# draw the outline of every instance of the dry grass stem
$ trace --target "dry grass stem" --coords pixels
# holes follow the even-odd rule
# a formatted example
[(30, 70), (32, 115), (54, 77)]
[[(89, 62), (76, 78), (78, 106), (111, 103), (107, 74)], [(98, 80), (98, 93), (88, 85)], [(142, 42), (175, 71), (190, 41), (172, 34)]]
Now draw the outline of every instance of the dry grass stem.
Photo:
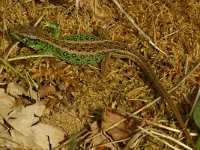
[(195, 66), (195, 67), (190, 70), (177, 84), (171, 89), (167, 92), (170, 93), (179, 87), (191, 74), (200, 66), (200, 62), (196, 65)]
[(50, 57), (56, 57), (52, 55), (26, 55), (28, 56), (24, 56), (12, 58), (8, 58), (7, 61), (13, 61), (26, 59), (37, 58)]
[[(170, 131), (177, 133), (182, 133), (182, 131), (178, 129), (177, 129), (167, 126), (153, 122), (146, 120), (147, 123), (156, 127), (157, 127)], [(198, 134), (196, 133), (191, 133), (190, 131), (190, 135), (193, 136), (198, 136)]]
[(162, 134), (154, 131), (152, 129), (150, 132), (155, 135), (157, 135), (163, 138), (165, 138), (172, 141), (173, 142), (179, 145), (188, 150), (193, 150), (193, 149), (181, 142), (175, 139), (174, 138), (167, 135)]
[(162, 143), (163, 143), (169, 147), (175, 150), (180, 150), (166, 141), (155, 135), (151, 133), (151, 130), (150, 132), (146, 129), (140, 126), (137, 127), (141, 130), (141, 131), (154, 138)]
[[(196, 96), (195, 100), (192, 106), (191, 110), (189, 114), (189, 116), (192, 116), (193, 113), (196, 105), (198, 101), (200, 98), (200, 87), (199, 89)], [(186, 125), (186, 127), (189, 121), (189, 119), (187, 119), (185, 123)]]
[(148, 39), (148, 41), (155, 49), (159, 51), (165, 55), (168, 55), (158, 47), (157, 46), (145, 32), (144, 34), (144, 32), (136, 23), (128, 13), (126, 13), (126, 12), (117, 1), (118, 0), (112, 0), (117, 6), (120, 10), (127, 18), (139, 32), (147, 41)]
[(159, 101), (160, 99), (160, 97), (158, 97), (158, 98), (149, 103), (138, 110), (133, 113), (132, 115), (135, 115), (143, 111), (151, 106), (155, 103)]

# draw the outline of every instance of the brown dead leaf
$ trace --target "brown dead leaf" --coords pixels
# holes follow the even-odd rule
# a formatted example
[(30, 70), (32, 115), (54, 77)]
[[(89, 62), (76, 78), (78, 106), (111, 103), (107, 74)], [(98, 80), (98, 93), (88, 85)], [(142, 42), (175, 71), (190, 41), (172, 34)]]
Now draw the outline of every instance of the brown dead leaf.
[(40, 102), (34, 104), (33, 105), (25, 106), (22, 105), (17, 107), (10, 112), (6, 115), (3, 116), (4, 118), (13, 128), (22, 133), (26, 132), (25, 136), (27, 133), (26, 129), (27, 129), (31, 126), (39, 121), (39, 117), (42, 116), (43, 113), (45, 109), (45, 106)]
[(55, 86), (51, 85), (49, 86), (44, 86), (39, 89), (38, 93), (40, 98), (43, 98), (49, 95), (54, 95), (56, 91), (56, 90)]
[(12, 143), (14, 142), (8, 142), (6, 145), (7, 147), (22, 148), (32, 147), (42, 149), (49, 149), (50, 144), (52, 148), (59, 145), (58, 144), (64, 139), (64, 132), (61, 130), (52, 126), (48, 125), (49, 124), (40, 123), (39, 120), (43, 113), (45, 109), (45, 105), (40, 102), (35, 104), (27, 106), (26, 107), (22, 105), (12, 109), (5, 109), (8, 110), (4, 112), (5, 108), (3, 105), (0, 105), (0, 112), (6, 121), (13, 129), (9, 131), (11, 135), (10, 140), (8, 141), (14, 141), (18, 143), (16, 144)]
[[(92, 138), (92, 140), (91, 145), (94, 146), (98, 145), (104, 142), (106, 139), (105, 135), (101, 134), (98, 135), (100, 136), (96, 136)], [(94, 134), (96, 134), (100, 132), (100, 129), (97, 122), (93, 122), (93, 124), (91, 126), (91, 130), (92, 130)], [(93, 136), (92, 134), (91, 138)]]
[(89, 149), (92, 150), (94, 150), (99, 149), (99, 145), (106, 143), (107, 143), (106, 146), (106, 147), (111, 149), (115, 149), (115, 147), (110, 143), (111, 144), (107, 144), (109, 143), (109, 139), (102, 133), (99, 132), (102, 132), (98, 125), (97, 121), (95, 122), (90, 126), (93, 134), (92, 134), (87, 138), (91, 138), (90, 145)]
[(13, 82), (12, 82), (8, 84), (7, 89), (7, 93), (13, 96), (14, 97), (19, 99), (20, 97), (20, 96), (24, 95), (31, 98), (32, 99), (36, 100), (38, 99), (37, 92), (31, 89), (28, 90), (30, 91), (26, 91), (25, 88), (18, 84)]
[(0, 88), (0, 106), (4, 106), (3, 105), (6, 107), (11, 108), (15, 106), (15, 98), (11, 96), (4, 92), (6, 91), (2, 88)]
[(23, 87), (16, 83), (12, 82), (8, 84), (7, 89), (7, 93), (8, 93), (14, 97), (17, 98), (21, 98), (18, 96), (26, 95), (24, 96), (28, 96), (28, 93), (27, 92)]
[[(114, 109), (107, 108), (103, 113), (102, 117), (102, 121), (101, 126), (104, 131), (115, 124), (117, 125), (110, 129), (111, 130), (106, 131), (107, 134), (111, 136), (114, 140), (121, 140), (130, 137), (130, 135), (134, 133), (137, 126), (139, 122), (136, 120), (132, 118), (127, 118), (127, 116), (121, 112), (117, 110), (112, 110)], [(117, 123), (122, 120), (122, 119), (126, 118), (126, 121), (125, 121), (121, 123), (119, 124), (118, 125)]]
[(92, 14), (92, 18), (93, 22), (106, 21), (110, 22), (110, 23), (114, 21), (114, 18), (110, 16), (110, 15), (103, 6), (102, 7), (99, 0), (80, 0), (78, 6), (79, 7), (82, 9), (84, 9), (86, 11), (92, 12), (89, 14)]
[(63, 97), (61, 93), (61, 92), (56, 91), (56, 90), (55, 86), (51, 85), (49, 86), (45, 86), (40, 88), (38, 92), (38, 96), (39, 94), (40, 98), (43, 98), (49, 95), (53, 95), (58, 97), (58, 98), (60, 101)]
[[(11, 140), (6, 140), (5, 145), (11, 149), (30, 149), (34, 147), (36, 149), (41, 149), (41, 147), (37, 145), (37, 144), (33, 142), (32, 138), (29, 137), (22, 134), (14, 129), (10, 130), (9, 134), (10, 136), (7, 135), (7, 138)], [(5, 134), (4, 135), (5, 137)], [(15, 142), (12, 142), (13, 141)]]

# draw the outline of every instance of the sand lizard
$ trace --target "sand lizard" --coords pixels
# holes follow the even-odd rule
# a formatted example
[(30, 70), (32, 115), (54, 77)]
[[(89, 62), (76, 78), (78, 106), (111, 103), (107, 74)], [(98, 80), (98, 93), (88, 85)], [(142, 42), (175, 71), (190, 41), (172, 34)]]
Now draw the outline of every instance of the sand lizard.
[(131, 60), (137, 64), (142, 70), (148, 79), (154, 89), (163, 97), (170, 107), (182, 129), (186, 137), (193, 147), (195, 149), (196, 149), (195, 145), (191, 137), (188, 132), (183, 120), (174, 102), (170, 97), (168, 93), (161, 83), (148, 63), (146, 63), (146, 59), (142, 55), (136, 51), (132, 50), (127, 44), (121, 42), (109, 40), (92, 40), (97, 38), (96, 36), (88, 35), (83, 35), (77, 36), (75, 34), (74, 38), (68, 39), (68, 41), (58, 40), (58, 35), (55, 36), (56, 38), (49, 36), (41, 30), (35, 27), (29, 27), (20, 27), (10, 32), (13, 37), (24, 44), (33, 49), (39, 51), (44, 52), (47, 54), (51, 54), (59, 58), (68, 63), (78, 65), (82, 65), (97, 64), (101, 62), (104, 58), (106, 54), (111, 52), (117, 54), (122, 55), (122, 56)]

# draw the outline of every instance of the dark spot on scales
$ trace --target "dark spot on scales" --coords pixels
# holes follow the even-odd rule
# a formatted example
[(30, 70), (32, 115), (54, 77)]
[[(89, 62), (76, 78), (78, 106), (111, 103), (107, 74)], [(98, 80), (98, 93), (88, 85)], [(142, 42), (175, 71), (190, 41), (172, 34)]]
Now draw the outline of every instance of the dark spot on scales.
[(99, 61), (99, 58), (97, 57), (95, 57), (95, 61)]
[(85, 35), (85, 39), (88, 40), (89, 38), (88, 34), (86, 37)]
[(58, 48), (56, 48), (56, 52), (60, 52), (60, 49)]
[(81, 50), (82, 52), (82, 48), (80, 47), (76, 47), (76, 50), (80, 52)]
[(80, 57), (82, 59), (86, 58), (85, 57), (85, 55), (81, 54)]
[(80, 49), (85, 50), (85, 47), (83, 46), (80, 47), (82, 48)]
[(76, 54), (73, 53), (72, 56), (72, 58), (76, 58), (77, 57)]
[(89, 47), (90, 45), (87, 43), (84, 44), (85, 47)]
[(64, 53), (63, 51), (63, 55), (66, 56), (69, 54), (66, 50)]
[(76, 49), (76, 46), (74, 45), (68, 47), (71, 49), (74, 50)]
[(94, 57), (94, 55), (89, 55), (90, 59), (93, 59)]
[(70, 59), (69, 57), (65, 57), (64, 60), (68, 62)]
[(76, 63), (79, 63), (80, 61), (80, 59), (78, 58), (76, 58)]
[(91, 64), (91, 62), (88, 58), (87, 60), (87, 64)]
[(99, 56), (97, 57), (99, 57), (103, 54), (101, 53), (96, 54)]
[(37, 44), (40, 42), (37, 40), (35, 40), (34, 43)]
[(54, 46), (50, 45), (48, 46), (52, 49), (54, 49)]

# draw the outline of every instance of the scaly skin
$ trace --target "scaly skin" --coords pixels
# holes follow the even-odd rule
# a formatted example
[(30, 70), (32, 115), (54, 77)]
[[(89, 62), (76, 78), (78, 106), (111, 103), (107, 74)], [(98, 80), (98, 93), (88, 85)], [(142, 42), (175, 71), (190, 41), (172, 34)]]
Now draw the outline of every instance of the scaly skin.
[[(79, 42), (71, 41), (74, 37), (76, 40), (81, 39), (83, 43), (84, 39), (91, 39), (95, 38), (95, 36), (87, 35), (81, 35), (65, 37), (65, 39), (71, 39), (67, 42), (59, 41), (54, 38), (49, 36), (36, 28), (22, 27), (18, 30), (10, 32), (12, 36), (19, 41), (25, 44), (29, 47), (40, 52), (40, 53), (51, 54), (59, 58), (68, 63), (72, 64), (81, 65), (96, 64), (101, 62), (101, 61), (105, 56), (103, 52), (102, 53), (96, 52), (91, 52), (91, 49), (95, 48), (93, 47), (85, 47), (86, 44), (83, 44), (79, 45)], [(101, 43), (103, 41), (94, 41), (95, 45), (97, 46), (99, 45), (95, 42)], [(37, 38), (40, 37), (40, 39)], [(82, 50), (85, 49), (85, 51)]]
[(11, 31), (11, 35), (16, 39), (31, 48), (37, 51), (44, 53), (51, 54), (58, 57), (64, 61), (71, 64), (82, 65), (96, 64), (101, 62), (104, 58), (107, 53), (112, 52), (120, 55), (133, 61), (138, 64), (148, 78), (151, 85), (166, 101), (170, 107), (182, 129), (186, 137), (195, 150), (196, 147), (191, 137), (188, 132), (183, 120), (174, 102), (170, 97), (168, 93), (157, 78), (154, 72), (146, 61), (144, 57), (136, 51), (132, 51), (127, 44), (115, 41), (105, 40), (97, 40), (93, 41), (92, 38), (88, 41), (83, 38), (85, 36), (81, 36), (81, 41), (70, 41), (63, 42), (62, 40), (58, 40), (58, 35), (54, 38), (49, 36), (42, 31), (34, 27), (21, 27), (13, 31)]

